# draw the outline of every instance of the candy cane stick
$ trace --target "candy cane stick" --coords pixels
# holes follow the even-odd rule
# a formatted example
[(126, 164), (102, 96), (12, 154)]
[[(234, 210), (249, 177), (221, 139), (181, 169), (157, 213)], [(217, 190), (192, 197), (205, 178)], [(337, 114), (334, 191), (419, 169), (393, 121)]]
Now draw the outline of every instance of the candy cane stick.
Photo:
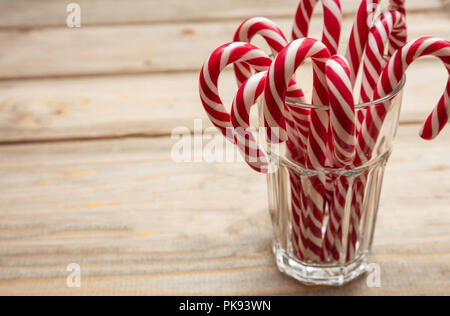
[[(363, 0), (358, 10), (349, 41), (348, 48), (345, 56), (349, 62), (351, 75), (351, 79), (354, 86), (360, 68), (364, 51), (366, 46), (370, 29), (372, 26), (373, 21), (375, 21), (376, 16), (375, 14), (378, 8), (380, 0)], [(405, 0), (390, 0), (390, 10), (397, 10), (403, 17), (406, 20)], [(389, 53), (394, 53), (391, 49)], [(407, 31), (405, 24), (405, 32)]]
[[(407, 37), (404, 16), (398, 11), (391, 10), (383, 13), (379, 16), (370, 30), (363, 60), (363, 71), (360, 103), (366, 103), (372, 101), (373, 91), (377, 83), (383, 68), (386, 63), (385, 54), (386, 46), (389, 44), (390, 51), (395, 51), (405, 44)], [(361, 126), (366, 114), (366, 109), (360, 109), (357, 114), (358, 122), (358, 133), (360, 130)], [(359, 204), (354, 204), (353, 207), (359, 207)], [(354, 210), (353, 213), (357, 213), (361, 210)], [(354, 201), (358, 200), (355, 196)], [(359, 179), (363, 182), (366, 180)]]
[[(326, 64), (326, 74), (330, 105), (330, 115), (332, 138), (334, 145), (334, 165), (337, 167), (343, 167), (351, 165), (355, 156), (356, 136), (356, 126), (355, 107), (352, 90), (349, 65), (345, 58), (341, 56), (333, 56)], [(326, 258), (330, 259), (331, 255), (337, 262), (340, 258), (340, 253), (343, 253), (342, 242), (342, 221), (344, 218), (347, 193), (349, 188), (348, 183), (344, 177), (338, 177), (334, 183), (332, 200), (330, 204), (330, 218), (325, 241)]]
[(357, 74), (360, 67), (361, 61), (368, 37), (371, 21), (368, 20), (375, 14), (378, 4), (379, 0), (363, 0), (361, 3), (356, 16), (350, 37), (347, 51), (346, 56), (350, 66), (350, 70), (352, 83), (354, 85), (356, 81)]
[[(379, 4), (379, 0), (364, 0), (361, 4), (353, 27), (346, 56), (350, 64), (351, 77), (353, 85), (355, 84), (357, 75), (359, 70), (365, 47), (366, 49), (366, 55), (370, 56), (371, 53), (377, 53), (376, 49), (369, 51), (372, 47), (369, 38), (369, 33), (379, 39), (379, 35), (389, 33), (390, 42), (388, 56), (391, 56), (401, 43), (406, 41), (407, 28), (405, 23), (406, 19), (406, 11), (404, 6), (405, 0), (390, 0), (390, 11), (398, 11), (401, 16), (401, 20), (395, 17), (397, 23), (394, 27), (402, 26), (402, 29), (387, 29), (377, 28), (378, 25), (386, 26), (383, 16), (375, 23), (375, 27), (371, 28), (373, 22), (376, 18), (376, 13)], [(359, 219), (360, 221), (366, 180), (365, 175), (362, 175), (354, 181), (357, 188), (353, 193), (352, 202), (352, 218), (356, 217), (360, 218), (353, 221), (350, 230), (349, 254), (348, 259), (350, 260), (354, 257), (356, 244), (354, 241), (359, 238)], [(369, 64), (366, 63), (364, 67), (363, 80), (361, 92), (361, 102), (370, 102), (374, 86), (369, 86), (367, 81), (370, 76), (368, 70)], [(366, 109), (360, 109), (357, 114), (358, 128), (358, 135), (366, 114)], [(384, 49), (387, 39), (383, 38), (383, 40), (377, 42), (382, 44), (379, 49), (379, 60), (384, 58)], [(381, 69), (375, 70), (371, 68), (373, 74), (371, 79), (377, 82)], [(371, 60), (376, 64), (376, 59)], [(384, 59), (380, 64), (384, 65)], [(378, 35), (373, 32), (379, 31)], [(404, 38), (401, 37), (404, 33)]]
[[(342, 22), (342, 10), (340, 0), (321, 0), (324, 11), (324, 27), (322, 41), (328, 48), (333, 56), (336, 54), (339, 46)], [(293, 40), (308, 37), (310, 23), (314, 9), (319, 0), (300, 0), (296, 14), (292, 34)]]
[(356, 137), (355, 108), (350, 77), (350, 72), (348, 63), (344, 57), (340, 56), (333, 56), (326, 64), (326, 74), (330, 106), (330, 115), (334, 147), (334, 156), (335, 166), (341, 167), (350, 165), (353, 161), (355, 155)]
[[(331, 56), (330, 52), (322, 42), (309, 38), (304, 38), (293, 42), (279, 53), (270, 67), (265, 89), (265, 106), (264, 113), (266, 126), (268, 130), (268, 136), (271, 141), (276, 143), (287, 139), (285, 114), (285, 99), (289, 80), (306, 58), (311, 58), (316, 69), (315, 74), (313, 97), (314, 104), (328, 104), (328, 92), (322, 88), (326, 85), (325, 72), (325, 63)], [(308, 216), (309, 240), (311, 241), (308, 245), (312, 252), (313, 260), (323, 260), (322, 239), (321, 231), (323, 218), (325, 179), (319, 178), (317, 179), (309, 179), (309, 185), (304, 185), (309, 197)], [(307, 167), (319, 168), (325, 165), (326, 157), (326, 142), (328, 134), (328, 113), (323, 110), (313, 110), (311, 114), (310, 134), (308, 148)], [(274, 131), (272, 127), (279, 127), (278, 131)]]
[(390, 11), (382, 14), (371, 29), (365, 51), (364, 60), (361, 94), (361, 103), (371, 102), (373, 95), (373, 91), (375, 88), (383, 68), (386, 64), (385, 55), (385, 50), (386, 46), (390, 41), (390, 49), (395, 51), (405, 45), (407, 40), (407, 37), (404, 17), (397, 11)]
[(224, 45), (215, 50), (209, 57), (201, 70), (199, 83), (199, 90), (202, 103), (211, 121), (221, 132), (224, 136), (234, 143), (234, 139), (233, 135), (228, 129), (232, 128), (231, 119), (230, 115), (223, 104), (219, 95), (218, 86), (218, 80), (221, 72), (227, 65), (238, 62), (245, 62), (252, 66), (256, 71), (265, 71), (270, 65), (272, 61), (265, 52), (250, 44), (246, 43), (237, 42)]
[[(321, 0), (323, 6), (324, 16), (324, 26), (322, 40), (332, 55), (337, 54), (341, 34), (342, 20), (342, 10), (340, 0)], [(310, 23), (314, 9), (319, 0), (300, 0), (296, 13), (295, 18), (292, 35), (294, 40), (308, 36)], [(326, 86), (322, 81), (322, 85), (318, 82), (319, 78), (324, 76), (320, 67), (324, 67), (324, 65), (320, 66), (313, 64), (314, 72), (313, 78), (315, 89), (312, 103), (318, 105), (328, 105), (326, 98)], [(325, 130), (320, 128), (321, 123), (326, 123), (326, 113), (323, 111), (312, 111), (312, 116), (309, 131), (311, 131), (311, 127), (319, 128), (319, 132), (325, 133)], [(313, 151), (318, 155), (317, 146), (321, 144), (318, 140), (317, 135), (308, 135), (308, 156)], [(324, 147), (325, 152), (320, 156), (323, 158), (330, 144), (325, 142)], [(319, 135), (319, 137), (324, 138), (325, 134)], [(313, 146), (317, 150), (311, 150)]]
[(259, 148), (255, 137), (249, 129), (250, 125), (250, 110), (264, 90), (265, 83), (267, 75), (267, 70), (254, 75), (241, 85), (233, 101), (233, 104), (231, 112), (231, 120), (235, 129), (236, 143), (246, 162), (256, 171), (262, 173), (267, 173), (269, 170), (267, 155)]
[[(450, 42), (442, 39), (430, 37), (424, 37), (407, 44), (395, 53), (383, 71), (374, 93), (374, 98), (379, 99), (393, 92), (403, 77), (405, 72), (412, 62), (421, 57), (431, 55), (440, 59), (444, 64), (449, 74), (449, 78), (446, 89), (438, 104), (428, 118), (421, 130), (420, 136), (425, 139), (432, 139), (436, 137), (448, 122), (450, 105), (449, 99), (450, 85)], [(363, 164), (371, 159), (373, 149), (377, 141), (384, 120), (389, 110), (390, 102), (385, 102), (374, 107), (369, 110), (363, 124), (362, 131), (358, 138), (357, 151), (355, 162), (356, 166)]]
[[(373, 91), (377, 83), (383, 68), (386, 64), (385, 53), (386, 47), (389, 43), (389, 50), (394, 51), (398, 49), (406, 43), (407, 36), (404, 16), (398, 11), (391, 10), (382, 14), (378, 17), (370, 31), (367, 42), (363, 60), (363, 71), (360, 103), (371, 102), (373, 95)], [(352, 219), (349, 235), (349, 248), (348, 256), (349, 260), (353, 259), (356, 249), (356, 243), (360, 236), (360, 223), (362, 212), (362, 207), (363, 197), (367, 180), (363, 174), (357, 178), (358, 189), (353, 192), (351, 211)], [(358, 134), (366, 114), (367, 109), (360, 109), (357, 116), (358, 120)]]
[[(324, 13), (324, 25), (322, 37), (322, 41), (328, 48), (331, 54), (337, 54), (341, 35), (342, 21), (342, 10), (340, 0), (321, 0)], [(294, 40), (301, 38), (308, 37), (310, 23), (314, 9), (319, 0), (300, 0), (295, 17), (292, 35)], [(321, 126), (316, 121), (321, 120), (324, 124), (325, 114), (323, 111), (312, 111), (315, 112), (314, 117), (311, 121), (311, 125)], [(313, 104), (320, 105), (327, 105), (326, 100), (323, 96), (326, 90), (326, 84), (321, 87), (322, 93), (322, 100), (318, 99), (317, 97), (313, 98)], [(323, 77), (324, 73), (316, 75), (316, 72), (321, 72), (317, 65), (313, 65), (314, 71), (314, 78), (315, 86), (320, 86), (317, 83), (318, 77)], [(309, 136), (309, 146), (316, 146), (317, 143), (314, 144), (315, 137)], [(325, 147), (331, 146), (331, 143), (325, 143)], [(332, 148), (326, 150), (332, 151)]]

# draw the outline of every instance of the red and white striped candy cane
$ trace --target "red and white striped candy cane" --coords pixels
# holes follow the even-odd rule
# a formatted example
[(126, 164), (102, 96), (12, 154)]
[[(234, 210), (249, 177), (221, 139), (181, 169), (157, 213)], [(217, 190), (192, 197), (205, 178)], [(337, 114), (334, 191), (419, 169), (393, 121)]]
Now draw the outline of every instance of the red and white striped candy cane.
[(214, 51), (209, 57), (201, 70), (199, 82), (199, 90), (202, 103), (211, 121), (221, 132), (227, 138), (234, 143), (234, 139), (233, 135), (228, 129), (232, 128), (231, 119), (230, 115), (223, 104), (219, 95), (218, 84), (219, 77), (222, 71), (227, 65), (239, 62), (245, 62), (254, 68), (258, 72), (267, 70), (273, 61), (268, 57), (266, 53), (251, 44), (238, 42), (223, 45)]
[[(361, 64), (364, 48), (367, 51), (371, 49), (370, 43), (368, 43), (370, 30), (374, 30), (372, 27), (373, 22), (377, 19), (376, 13), (380, 0), (363, 0), (357, 14), (349, 41), (349, 44), (346, 56), (349, 61), (352, 83), (355, 84), (357, 75)], [(406, 11), (404, 6), (405, 0), (390, 0), (390, 11), (394, 10), (400, 13), (403, 23), (403, 29), (387, 30), (396, 35), (391, 37), (388, 53), (389, 57), (399, 46), (400, 42), (406, 42), (407, 27), (405, 23), (406, 17)], [(357, 188), (353, 193), (352, 202), (352, 217), (356, 216), (361, 218), (361, 213), (366, 180), (363, 174), (355, 180), (355, 188)], [(350, 228), (349, 236), (351, 241), (349, 244), (349, 254), (348, 259), (350, 260), (354, 257), (356, 243), (352, 243), (359, 238), (359, 220), (355, 220)], [(368, 88), (367, 79), (367, 68), (365, 68), (370, 66), (366, 64), (364, 68), (366, 78), (363, 77), (363, 86), (361, 90), (361, 102), (369, 102), (374, 87)], [(358, 129), (358, 134), (365, 116), (366, 110), (361, 108), (357, 113)], [(381, 53), (379, 58), (384, 58), (384, 48), (387, 43), (385, 39), (380, 42), (384, 45), (377, 51)], [(376, 71), (372, 70), (376, 83), (381, 69)], [(379, 34), (372, 34), (376, 36), (383, 34), (383, 29), (376, 28), (376, 22), (374, 32), (379, 31)], [(380, 21), (384, 18), (378, 19), (378, 25), (386, 26), (386, 24)], [(396, 19), (396, 27), (401, 23), (400, 19)], [(372, 52), (377, 53), (376, 48)], [(378, 77), (374, 74), (378, 72)], [(366, 54), (370, 55), (371, 51)], [(399, 34), (399, 38), (395, 37)], [(404, 33), (405, 38), (402, 37)]]
[[(324, 27), (322, 41), (328, 48), (331, 54), (333, 55), (337, 54), (341, 34), (342, 20), (342, 10), (340, 0), (320, 0), (322, 3), (324, 11)], [(297, 9), (292, 34), (293, 40), (308, 37), (310, 23), (314, 9), (319, 0), (301, 0)]]
[[(384, 69), (378, 82), (373, 98), (378, 99), (390, 94), (397, 87), (410, 64), (416, 59), (428, 55), (433, 55), (439, 57), (444, 63), (449, 71), (450, 55), (449, 42), (435, 38), (425, 37), (408, 43), (395, 53)], [(357, 154), (355, 159), (354, 166), (359, 166), (370, 160), (372, 156), (373, 149), (377, 141), (384, 120), (389, 110), (389, 102), (375, 106), (368, 110), (358, 137)], [(431, 139), (437, 136), (448, 121), (448, 114), (450, 103), (449, 99), (450, 81), (448, 81), (446, 90), (439, 103), (427, 120), (422, 129), (421, 136), (426, 139)], [(368, 176), (364, 174), (357, 178), (358, 191), (354, 192), (352, 204), (353, 212), (360, 220), (363, 203), (363, 197)], [(350, 246), (349, 251), (349, 260), (354, 254), (354, 247), (356, 243), (353, 242)], [(356, 232), (359, 225), (359, 221), (355, 221), (353, 227)], [(358, 236), (351, 238), (355, 241)]]
[[(340, 0), (321, 0), (324, 13), (324, 25), (322, 37), (322, 41), (333, 55), (337, 54), (341, 35), (342, 21), (342, 9)], [(308, 37), (310, 23), (315, 7), (320, 0), (300, 0), (295, 16), (294, 24), (292, 34), (294, 40)], [(324, 78), (324, 65), (313, 64), (314, 72), (313, 77), (315, 89), (313, 93), (313, 99), (312, 103), (316, 105), (328, 105), (326, 98), (326, 86), (324, 82), (320, 83), (319, 78)], [(311, 126), (320, 127), (319, 121), (325, 124), (326, 114), (322, 111), (311, 111), (309, 134), (311, 131)], [(314, 146), (321, 145), (316, 142), (318, 138), (308, 134), (308, 142), (307, 149), (309, 156)], [(318, 154), (317, 149), (314, 154)], [(329, 144), (325, 143), (326, 148)], [(324, 153), (326, 153), (327, 148)]]
[(404, 17), (397, 11), (389, 11), (384, 13), (379, 17), (370, 31), (363, 61), (364, 62), (361, 92), (361, 103), (371, 102), (373, 95), (373, 91), (376, 86), (381, 73), (387, 62), (385, 58), (385, 48), (389, 41), (390, 45), (389, 48), (395, 51), (405, 45), (407, 40), (407, 37)]
[(241, 85), (233, 101), (233, 104), (231, 112), (231, 120), (235, 130), (236, 144), (247, 163), (256, 171), (262, 173), (267, 173), (269, 169), (267, 156), (265, 154), (259, 147), (255, 137), (250, 129), (250, 111), (252, 107), (263, 92), (267, 75), (267, 70), (254, 75)]
[(349, 166), (353, 162), (355, 154), (356, 138), (355, 107), (348, 63), (344, 57), (336, 55), (331, 58), (326, 64), (326, 74), (330, 107), (330, 116), (334, 147), (334, 166), (339, 167)]
[[(326, 74), (328, 89), (330, 108), (330, 116), (334, 155), (333, 165), (336, 167), (343, 167), (351, 165), (354, 159), (356, 142), (356, 123), (355, 106), (350, 75), (350, 71), (348, 63), (344, 57), (336, 55), (326, 62)], [(339, 254), (343, 253), (342, 222), (344, 220), (347, 195), (349, 188), (347, 180), (343, 177), (338, 177), (333, 183), (333, 193), (332, 200), (329, 205), (330, 209), (330, 217), (325, 240), (325, 248), (327, 260), (331, 258), (337, 261), (341, 259)]]
[[(393, 92), (400, 82), (403, 77), (405, 72), (412, 62), (421, 57), (431, 55), (440, 59), (444, 64), (449, 74), (449, 78), (446, 89), (438, 104), (428, 118), (423, 126), (420, 134), (422, 138), (429, 139), (435, 138), (445, 126), (448, 122), (450, 105), (449, 99), (450, 85), (450, 42), (442, 39), (430, 37), (424, 37), (408, 43), (395, 53), (384, 69), (378, 83), (374, 93), (374, 98), (378, 99), (388, 95)], [(354, 165), (358, 166), (363, 164), (371, 159), (373, 150), (378, 138), (384, 120), (389, 110), (389, 101), (373, 107), (369, 110), (364, 121), (361, 133), (358, 138), (357, 151)]]
[[(407, 40), (406, 26), (404, 17), (400, 12), (391, 10), (382, 14), (377, 20), (371, 29), (365, 51), (362, 81), (361, 88), (361, 94), (360, 103), (366, 103), (372, 101), (373, 92), (380, 76), (382, 70), (386, 63), (385, 55), (386, 45), (390, 43), (389, 47), (390, 51), (394, 52), (405, 44)], [(362, 109), (358, 111), (358, 132), (365, 117), (366, 109)], [(389, 52), (389, 57), (393, 54)]]
[[(263, 17), (255, 17), (246, 20), (239, 26), (235, 33), (233, 41), (236, 42), (244, 42), (251, 43), (251, 42), (255, 36), (259, 35), (264, 39), (271, 49), (273, 56), (275, 56), (289, 43), (280, 28), (271, 20)], [(238, 84), (240, 86), (253, 75), (252, 74), (250, 66), (244, 63), (234, 63), (234, 69)], [(288, 97), (298, 99), (299, 102), (304, 102), (303, 93), (299, 87), (294, 85), (289, 88)]]
[[(269, 69), (269, 74), (265, 89), (265, 98), (266, 106), (264, 110), (265, 124), (269, 131), (268, 136), (272, 142), (283, 142), (287, 140), (285, 113), (285, 100), (290, 79), (294, 74), (296, 70), (306, 58), (312, 58), (313, 62), (321, 71), (316, 76), (320, 76), (320, 80), (314, 80), (313, 102), (322, 102), (322, 98), (326, 106), (328, 103), (324, 67), (326, 62), (331, 56), (330, 52), (324, 44), (317, 40), (309, 38), (304, 38), (293, 42), (283, 49), (275, 59)], [(279, 128), (279, 134), (275, 131), (269, 132), (273, 126)]]
[(355, 84), (357, 75), (360, 67), (361, 61), (367, 41), (369, 32), (373, 18), (378, 6), (379, 0), (363, 0), (361, 3), (356, 16), (350, 37), (346, 55), (348, 61), (350, 66), (350, 72), (353, 86)]
[[(272, 61), (263, 51), (248, 43), (237, 42), (224, 45), (215, 50), (206, 61), (202, 69), (200, 76), (200, 86), (199, 84), (200, 95), (203, 105), (211, 121), (221, 132), (226, 138), (235, 144), (235, 139), (232, 131), (233, 127), (231, 121), (231, 117), (223, 104), (219, 95), (218, 86), (218, 81), (221, 71), (228, 65), (240, 62), (244, 62), (250, 65), (257, 71), (264, 71), (268, 69)], [(296, 134), (300, 134), (297, 130)], [(290, 85), (293, 85), (291, 80)]]
[[(310, 177), (305, 185), (307, 189), (308, 202), (307, 207), (309, 216), (307, 225), (311, 234), (308, 239), (312, 241), (308, 246), (316, 257), (312, 256), (312, 259), (323, 261), (326, 259), (323, 256), (327, 254), (322, 240), (322, 245), (319, 249), (319, 237), (322, 233), (323, 221), (327, 203), (331, 196), (330, 192), (330, 184), (326, 176), (322, 174), (314, 177)], [(332, 145), (329, 141), (330, 132), (329, 131), (329, 111), (322, 109), (311, 109), (306, 165), (309, 168), (319, 170), (332, 166), (327, 152), (332, 151)], [(313, 92), (312, 104), (317, 105), (326, 106), (329, 104), (325, 70), (326, 63), (321, 61), (313, 62), (313, 83), (314, 87)]]
[[(258, 35), (262, 37), (269, 46), (274, 57), (289, 43), (283, 33), (275, 23), (267, 18), (259, 17), (255, 17), (247, 20), (242, 23), (237, 30), (234, 37), (234, 41), (245, 42), (250, 43), (254, 37)], [(304, 156), (308, 134), (309, 120), (309, 110), (302, 108), (289, 108), (297, 130), (301, 133), (297, 136), (291, 137), (290, 141), (294, 142), (293, 146), (300, 148), (300, 157)], [(249, 79), (252, 73), (249, 65), (242, 63), (234, 63), (235, 73), (239, 86)], [(303, 92), (295, 82), (291, 80), (288, 90), (287, 97), (292, 100), (304, 103), (306, 103)]]
[[(275, 143), (287, 140), (285, 113), (285, 98), (289, 80), (294, 74), (297, 69), (307, 58), (311, 58), (316, 69), (315, 74), (313, 97), (314, 104), (328, 104), (328, 94), (326, 90), (325, 63), (331, 56), (330, 51), (322, 42), (309, 38), (304, 38), (295, 41), (282, 50), (271, 65), (265, 87), (265, 104), (264, 115), (269, 139)], [(313, 260), (323, 261), (322, 237), (321, 233), (325, 200), (325, 180), (320, 177), (316, 179), (309, 179), (310, 183), (302, 186), (309, 191), (305, 193), (308, 197), (308, 216), (309, 242), (308, 247), (311, 251), (310, 255)], [(310, 133), (308, 140), (308, 147), (307, 166), (313, 168), (324, 167), (326, 162), (326, 146), (329, 122), (327, 110), (312, 110), (311, 115)], [(273, 131), (273, 126), (280, 129)]]
[[(356, 16), (349, 41), (347, 51), (345, 56), (349, 62), (351, 75), (351, 79), (354, 86), (358, 72), (360, 68), (364, 51), (372, 25), (376, 18), (376, 12), (378, 8), (380, 0), (363, 0), (361, 3)], [(403, 17), (406, 20), (405, 0), (390, 0), (390, 10), (397, 10)], [(388, 52), (393, 53), (392, 48)], [(405, 32), (407, 31), (405, 24)]]
[[(383, 69), (387, 62), (385, 56), (386, 47), (389, 43), (389, 56), (394, 51), (398, 49), (406, 43), (407, 37), (404, 16), (398, 11), (391, 10), (381, 14), (377, 19), (370, 31), (363, 60), (363, 71), (360, 103), (366, 103), (372, 101), (373, 92)], [(350, 226), (349, 245), (349, 260), (354, 259), (356, 243), (360, 236), (359, 228), (362, 211), (362, 206), (365, 184), (367, 180), (363, 174), (356, 180), (358, 192), (353, 192), (352, 203), (352, 225)], [(366, 109), (360, 109), (357, 115), (358, 121), (358, 125), (357, 129), (359, 133), (366, 114)]]
[[(380, 74), (385, 64), (385, 47), (389, 43), (388, 57), (406, 42), (407, 36), (407, 30), (405, 22), (406, 16), (406, 12), (404, 6), (404, 0), (390, 0), (390, 11), (383, 13), (377, 19), (375, 14), (379, 1), (363, 1), (360, 7), (355, 23), (349, 43), (349, 48), (347, 52), (347, 56), (350, 60), (351, 67), (350, 67), (353, 85), (356, 79), (356, 73), (358, 72), (362, 55), (365, 47), (365, 52), (363, 72), (360, 102), (369, 102), (372, 100), (373, 90), (378, 80)], [(351, 211), (352, 220), (349, 234), (348, 255), (348, 260), (353, 259), (356, 252), (356, 242), (359, 238), (359, 223), (362, 215), (363, 197), (365, 190), (365, 184), (367, 180), (363, 174), (355, 180), (355, 190), (353, 193)], [(359, 134), (362, 123), (365, 117), (366, 109), (360, 109), (357, 114), (357, 133)], [(375, 19), (374, 27), (370, 27)]]

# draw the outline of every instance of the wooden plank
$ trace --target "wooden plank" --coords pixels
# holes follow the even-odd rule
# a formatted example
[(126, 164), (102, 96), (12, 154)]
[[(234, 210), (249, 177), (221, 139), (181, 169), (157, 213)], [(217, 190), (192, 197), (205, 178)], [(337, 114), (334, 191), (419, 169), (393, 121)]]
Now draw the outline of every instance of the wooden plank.
[[(146, 76), (114, 77), (75, 79), (16, 81), (0, 81), (0, 142), (14, 142), (111, 137), (120, 137), (134, 135), (170, 135), (173, 128), (183, 126), (192, 129), (194, 118), (202, 119), (204, 128), (211, 126), (200, 103), (198, 93), (198, 72), (192, 73), (162, 74)], [(408, 73), (408, 83), (405, 92), (403, 113), (401, 119), (402, 123), (422, 122), (432, 109), (438, 97), (443, 90), (448, 75), (438, 60), (426, 59), (412, 66)], [(231, 104), (236, 88), (232, 72), (227, 72), (222, 75), (220, 86), (221, 93), (226, 104)], [(310, 96), (310, 73), (304, 71), (299, 74), (299, 81), (305, 88), (306, 93)]]
[[(159, 25), (145, 25), (72, 29), (63, 28), (27, 30), (0, 30), (0, 42), (6, 43), (0, 53), (0, 79), (56, 77), (123, 74), (151, 73), (198, 70), (206, 57), (213, 49), (231, 40), (240, 21), (236, 20), (231, 22), (215, 23), (190, 23)], [(450, 38), (450, 21), (445, 11), (425, 15), (421, 14), (410, 15), (409, 19), (410, 39), (430, 34), (444, 38)], [(320, 19), (314, 19), (311, 29), (315, 31), (311, 36), (318, 38), (322, 28)], [(343, 43), (347, 42), (353, 19), (346, 19), (344, 27)], [(284, 30), (288, 31), (292, 23), (291, 19), (275, 19)]]
[[(169, 153), (174, 141), (167, 138), (134, 139), (0, 147), (0, 294), (16, 295), (23, 294), (163, 294), (186, 295), (192, 294), (267, 295), (273, 294), (324, 295), (431, 294), (450, 295), (450, 243), (448, 206), (450, 202), (450, 153), (447, 144), (450, 139), (450, 130), (446, 130), (436, 142), (423, 142), (414, 135), (419, 126), (401, 127), (393, 157), (387, 170), (372, 262), (381, 264), (382, 288), (367, 288), (365, 277), (343, 288), (306, 288), (277, 272), (270, 250), (271, 229), (266, 207), (265, 179), (241, 164), (172, 163)], [(66, 288), (66, 266), (71, 263), (80, 263), (82, 275), (82, 289)]]
[[(82, 10), (82, 25), (121, 24), (134, 24), (207, 20), (212, 21), (237, 18), (245, 18), (253, 16), (284, 17), (293, 17), (298, 0), (248, 0), (244, 1), (234, 0), (223, 1), (215, 0), (206, 1), (202, 0), (181, 1), (177, 0), (166, 0), (162, 3), (158, 0), (130, 0), (126, 1), (114, 0), (78, 0)], [(0, 3), (0, 12), (2, 12), (2, 19), (0, 19), (0, 28), (11, 28), (61, 26), (65, 26), (67, 14), (66, 9), (68, 2), (63, 2), (56, 0), (41, 0), (37, 2), (33, 0), (17, 0), (13, 1), (3, 0)], [(407, 5), (408, 10), (414, 12), (441, 9), (443, 3), (439, 0), (408, 0)], [(349, 16), (356, 12), (358, 4), (353, 0), (342, 0), (343, 12)]]

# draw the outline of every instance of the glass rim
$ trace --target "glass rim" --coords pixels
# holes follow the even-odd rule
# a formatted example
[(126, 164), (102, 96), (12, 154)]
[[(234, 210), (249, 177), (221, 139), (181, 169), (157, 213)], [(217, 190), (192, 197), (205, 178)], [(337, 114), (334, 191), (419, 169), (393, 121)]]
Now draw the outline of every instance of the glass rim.
[[(389, 94), (379, 99), (364, 103), (359, 104), (355, 104), (355, 109), (359, 110), (360, 109), (368, 108), (392, 99), (398, 95), (403, 89), (406, 83), (406, 75), (403, 75), (402, 79), (394, 90)], [(316, 105), (305, 103), (299, 102), (286, 98), (286, 104), (292, 107), (302, 108), (319, 109), (329, 110), (329, 106), (321, 105)]]
[(275, 162), (280, 167), (284, 167), (290, 169), (303, 176), (310, 177), (314, 177), (322, 175), (350, 176), (358, 176), (370, 170), (376, 166), (387, 163), (389, 159), (392, 154), (392, 149), (383, 153), (360, 166), (348, 168), (348, 167), (339, 168), (335, 168), (331, 167), (327, 168), (312, 169), (300, 165), (296, 162), (289, 158), (283, 155), (272, 153), (268, 155), (272, 162)]

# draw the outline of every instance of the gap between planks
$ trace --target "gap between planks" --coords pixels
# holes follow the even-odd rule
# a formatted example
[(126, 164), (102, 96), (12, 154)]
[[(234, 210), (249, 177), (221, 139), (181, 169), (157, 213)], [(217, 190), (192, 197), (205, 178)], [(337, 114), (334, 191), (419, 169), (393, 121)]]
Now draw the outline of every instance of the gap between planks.
[[(106, 0), (77, 0), (82, 10), (82, 27), (136, 25), (174, 24), (194, 22), (209, 22), (228, 21), (238, 19), (245, 19), (251, 16), (265, 16), (271, 18), (292, 18), (299, 0), (278, 1), (274, 0), (266, 0), (263, 7), (258, 0), (248, 0), (244, 2), (237, 0), (222, 1), (212, 0), (206, 2), (202, 0), (192, 0), (188, 2), (177, 2), (177, 0), (165, 0), (165, 4), (161, 6), (158, 0), (129, 0), (125, 4), (121, 2), (115, 3), (113, 7), (106, 8), (111, 4)], [(5, 14), (0, 23), (0, 29), (19, 30), (65, 27), (64, 18), (67, 14), (65, 10), (65, 4), (49, 0), (41, 0), (37, 6), (35, 1), (22, 0), (11, 3), (0, 3), (0, 11)], [(409, 13), (424, 12), (430, 12), (445, 9), (449, 1), (443, 0), (409, 0), (406, 7)], [(359, 5), (355, 0), (341, 0), (344, 17), (354, 15)], [(46, 15), (35, 15), (38, 10), (45, 11)], [(319, 9), (314, 12), (314, 16), (320, 15)]]
[[(146, 20), (138, 21), (114, 22), (86, 23), (81, 26), (84, 28), (108, 27), (115, 28), (113, 27), (134, 26), (153, 26), (176, 25), (181, 25), (189, 23), (202, 24), (208, 24), (213, 23), (243, 21), (250, 17), (246, 15), (241, 16), (223, 17), (175, 19), (171, 19), (155, 21), (144, 21)], [(45, 24), (33, 26), (0, 26), (0, 31), (17, 31), (25, 33), (34, 30), (59, 29), (67, 27), (63, 25)], [(423, 14), (441, 12), (443, 8), (439, 7), (432, 7), (428, 8), (415, 8), (407, 10), (409, 14), (416, 14), (418, 13)], [(272, 14), (264, 16), (270, 19), (292, 19), (293, 14)], [(355, 12), (343, 12), (343, 19), (351, 18), (355, 16)], [(312, 17), (319, 17), (320, 15), (315, 12)]]
[[(0, 144), (10, 144), (60, 141), (76, 141), (94, 139), (110, 139), (136, 137), (158, 137), (170, 135), (175, 127), (185, 127), (192, 132), (194, 119), (201, 119), (204, 128), (212, 127), (199, 101), (197, 82), (198, 73), (192, 73), (155, 76), (146, 76), (106, 78), (26, 81), (9, 81), (0, 84)], [(441, 94), (447, 74), (440, 67), (439, 61), (426, 59), (410, 68), (408, 74), (408, 79), (401, 119), (402, 125), (421, 123), (431, 110), (436, 96)], [(232, 71), (227, 71), (221, 78), (221, 94), (226, 105), (230, 103), (236, 89)], [(308, 69), (308, 74), (300, 72), (298, 78), (300, 82), (306, 82), (310, 76)], [(424, 84), (422, 78), (432, 75), (433, 79)], [(305, 91), (307, 95), (311, 94), (310, 88), (306, 84)]]
[[(9, 79), (40, 78), (58, 78), (97, 75), (152, 73), (173, 73), (198, 69), (212, 50), (223, 43), (230, 41), (240, 21), (230, 22), (203, 24), (189, 23), (181, 25), (124, 26), (111, 29), (106, 27), (71, 29), (36, 30), (28, 32), (0, 31), (0, 41), (7, 43), (0, 56), (1, 78)], [(444, 38), (449, 37), (448, 16), (440, 11), (432, 14), (412, 14), (408, 17), (410, 39), (429, 34)], [(311, 21), (311, 37), (319, 38), (323, 23), (317, 18)], [(349, 38), (353, 19), (344, 19), (342, 44)], [(291, 18), (274, 21), (288, 34), (292, 24)], [(257, 46), (262, 44), (259, 38), (254, 41)], [(158, 46), (154, 43), (165, 43)]]
[[(37, 139), (4, 141), (0, 141), (0, 146), (13, 146), (17, 145), (38, 144), (64, 143), (79, 142), (97, 141), (104, 140), (117, 140), (136, 139), (159, 138), (171, 137), (171, 133), (161, 132), (163, 133), (127, 133), (116, 135), (111, 135), (78, 137), (56, 138), (49, 138)], [(403, 126), (420, 125), (423, 121), (403, 121), (399, 122), (399, 126)], [(192, 137), (195, 134), (191, 128), (190, 132)], [(202, 132), (206, 131), (203, 128)], [(447, 124), (450, 125), (450, 122)]]

